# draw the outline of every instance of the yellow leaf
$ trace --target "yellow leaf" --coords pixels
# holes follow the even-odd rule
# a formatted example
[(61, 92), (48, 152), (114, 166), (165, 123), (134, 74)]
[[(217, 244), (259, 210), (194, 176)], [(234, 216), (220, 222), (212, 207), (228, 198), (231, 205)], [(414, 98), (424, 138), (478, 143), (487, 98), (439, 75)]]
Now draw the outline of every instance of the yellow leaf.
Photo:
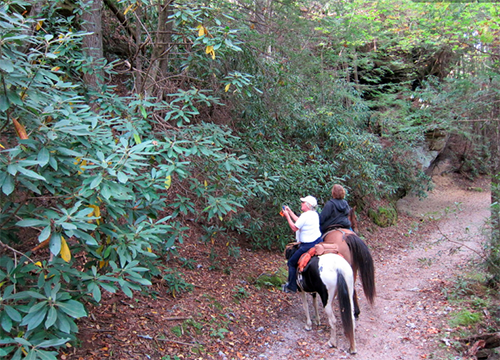
[(204, 180), (204, 185), (206, 189), (208, 186), (208, 184), (206, 180)]
[(170, 175), (166, 177), (165, 184), (165, 189), (167, 189), (168, 190), (171, 185), (171, 177)]
[(227, 84), (225, 87), (225, 91), (226, 93), (229, 89), (231, 84)]
[(198, 36), (200, 37), (204, 35), (205, 35), (205, 27), (202, 25), (200, 25), (196, 28), (198, 28)]
[(17, 134), (20, 139), (28, 139), (28, 135), (27, 135), (25, 127), (16, 120), (18, 119), (13, 118), (12, 121), (14, 125), (15, 130)]
[(54, 72), (61, 70), (60, 69), (60, 67), (58, 66), (54, 67), (50, 70)]
[(215, 60), (215, 53), (213, 49), (211, 52), (212, 59)]
[(131, 12), (131, 10), (135, 5), (135, 3), (130, 4), (125, 10), (124, 13), (125, 16), (130, 10)]
[[(100, 218), (101, 215), (99, 206), (95, 205), (89, 205), (88, 207), (93, 209), (93, 211), (86, 216), (90, 217), (95, 217)], [(99, 226), (100, 222), (100, 219), (96, 219), (96, 222)], [(89, 220), (88, 223), (91, 223), (92, 221), (93, 220)]]
[(42, 263), (39, 261), (35, 262), (34, 264), (40, 267), (42, 267)]
[(37, 23), (36, 27), (36, 31), (40, 30), (41, 29), (43, 24), (43, 20), (39, 20)]
[(69, 262), (71, 259), (71, 253), (69, 248), (64, 238), (61, 235), (61, 249), (60, 251), (61, 257), (64, 261)]
[(214, 50), (213, 51), (213, 46), (207, 46), (206, 49), (206, 54), (209, 54), (213, 52)]
[(0, 147), (4, 149), (6, 148), (0, 143)]
[(152, 249), (153, 248), (149, 247), (147, 248), (148, 252), (152, 253)]

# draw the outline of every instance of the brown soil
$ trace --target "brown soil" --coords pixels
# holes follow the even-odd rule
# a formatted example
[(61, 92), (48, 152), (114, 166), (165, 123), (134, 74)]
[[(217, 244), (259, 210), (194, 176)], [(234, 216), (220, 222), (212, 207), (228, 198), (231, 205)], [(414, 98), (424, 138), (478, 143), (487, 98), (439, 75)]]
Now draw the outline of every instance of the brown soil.
[(368, 306), (359, 283), (355, 285), (360, 296), (361, 314), (356, 323), (357, 356), (346, 353), (348, 345), (338, 323), (338, 348), (329, 348), (326, 344), (329, 332), (325, 315), (321, 314), (322, 325), (313, 327), (311, 331), (304, 331), (305, 318), (298, 295), (284, 293), (273, 287), (256, 287), (256, 280), (264, 274), (273, 274), (286, 267), (281, 252), (253, 251), (242, 244), (239, 259), (228, 256), (225, 243), (203, 244), (201, 240), (191, 239), (179, 246), (179, 257), (165, 262), (167, 267), (173, 268), (182, 264), (180, 257), (192, 259), (194, 268), (180, 267), (184, 280), (194, 285), (194, 291), (168, 295), (164, 280), (159, 279), (153, 284), (154, 297), (138, 294), (132, 299), (119, 295), (105, 294), (101, 306), (88, 308), (90, 315), (79, 323), (81, 346), (68, 349), (61, 359), (235, 359), (349, 359), (365, 360), (426, 359), (446, 359), (457, 353), (449, 343), (452, 330), (446, 322), (446, 314), (454, 310), (454, 305), (448, 302), (443, 291), (480, 251), (483, 239), (482, 227), (489, 214), (489, 182), (482, 178), (473, 183), (449, 175), (434, 177), (435, 188), (426, 199), (405, 198), (398, 203), (400, 216), (397, 225), (389, 228), (377, 228), (361, 216), (360, 233), (372, 250), (376, 268), (377, 297), (374, 307)]

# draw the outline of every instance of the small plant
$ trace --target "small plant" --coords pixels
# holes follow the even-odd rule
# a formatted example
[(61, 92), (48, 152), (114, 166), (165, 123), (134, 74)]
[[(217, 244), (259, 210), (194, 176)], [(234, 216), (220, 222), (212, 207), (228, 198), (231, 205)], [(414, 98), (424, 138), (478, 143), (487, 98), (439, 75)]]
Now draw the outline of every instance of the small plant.
[(211, 328), (211, 331), (210, 336), (215, 337), (217, 337), (221, 339), (224, 339), (224, 334), (230, 331), (224, 328)]
[(178, 259), (181, 261), (181, 266), (188, 269), (193, 270), (195, 267), (196, 261), (192, 259), (182, 257)]
[(432, 265), (433, 261), (433, 259), (429, 258), (418, 258), (419, 263), (423, 265), (423, 266), (427, 266), (427, 267)]
[(213, 225), (211, 226), (203, 226), (204, 232), (204, 233), (201, 238), (204, 243), (215, 243), (216, 239), (221, 237), (220, 234), (225, 232), (226, 228), (219, 226)]
[(237, 286), (232, 290), (233, 292), (233, 298), (238, 301), (243, 299), (249, 297), (249, 294), (246, 289), (242, 286)]
[(202, 323), (198, 322), (191, 318), (189, 319), (188, 319), (183, 323), (187, 326), (192, 327), (197, 334), (201, 334), (202, 333), (203, 325)]
[(462, 326), (470, 326), (479, 323), (482, 319), (482, 315), (483, 314), (470, 312), (469, 310), (463, 310), (459, 312), (452, 315), (452, 317), (449, 322), (451, 326), (455, 327)]
[(189, 292), (193, 290), (193, 285), (185, 281), (180, 273), (175, 271), (171, 271), (173, 272), (168, 273), (163, 276), (163, 280), (164, 280), (168, 288), (167, 293), (175, 297), (178, 293)]
[(171, 328), (171, 331), (175, 336), (180, 337), (184, 334), (184, 330), (182, 326), (183, 325), (176, 325)]
[(283, 267), (273, 274), (263, 274), (258, 277), (255, 282), (257, 288), (266, 287), (280, 287), (286, 280), (287, 274), (285, 269)]
[(236, 259), (238, 259), (241, 255), (241, 251), (240, 247), (232, 245), (229, 245), (228, 248), (228, 255)]

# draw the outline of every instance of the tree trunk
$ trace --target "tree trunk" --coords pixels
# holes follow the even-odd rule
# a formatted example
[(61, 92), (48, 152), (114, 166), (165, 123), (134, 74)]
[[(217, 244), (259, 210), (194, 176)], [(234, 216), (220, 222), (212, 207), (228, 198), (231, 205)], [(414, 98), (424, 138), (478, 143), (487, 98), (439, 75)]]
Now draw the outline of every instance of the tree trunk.
[(102, 0), (84, 0), (84, 6), (82, 18), (83, 21), (82, 28), (85, 32), (91, 33), (83, 38), (83, 50), (87, 56), (91, 61), (92, 66), (86, 71), (85, 71), (83, 76), (85, 84), (92, 89), (99, 89), (99, 83), (104, 80), (104, 73), (99, 64), (100, 60), (103, 59), (102, 20), (102, 10), (103, 4)]
[(490, 269), (499, 282), (500, 280), (500, 274), (497, 267), (500, 266), (500, 209), (498, 205), (500, 200), (500, 147), (500, 137), (498, 125), (498, 119), (492, 118), (490, 124), (488, 125), (490, 137), (490, 149), (491, 157), (490, 161), (491, 175), (491, 204), (493, 205), (491, 208), (491, 259), (497, 268)]
[(155, 89), (162, 88), (161, 83), (163, 78), (166, 77), (168, 69), (168, 55), (172, 41), (171, 42), (172, 25), (168, 18), (171, 12), (171, 6), (174, 0), (158, 0), (158, 21), (153, 50), (149, 67), (144, 80), (145, 87), (143, 93), (148, 96), (155, 94)]
[[(39, 16), (43, 7), (46, 3), (46, 1), (36, 1), (32, 6), (29, 13), (29, 17), (35, 19)], [(33, 36), (37, 24), (35, 23), (25, 30), (25, 34), (29, 36)], [(28, 41), (26, 41), (24, 47), (23, 45), (22, 51), (23, 53), (27, 53), (32, 45), (32, 42)]]

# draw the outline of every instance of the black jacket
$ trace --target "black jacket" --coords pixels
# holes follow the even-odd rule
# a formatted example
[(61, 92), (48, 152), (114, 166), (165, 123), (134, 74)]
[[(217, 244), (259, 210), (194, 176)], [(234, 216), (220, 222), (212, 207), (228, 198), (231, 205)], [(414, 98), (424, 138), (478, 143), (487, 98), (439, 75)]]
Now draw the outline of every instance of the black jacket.
[(333, 225), (338, 225), (338, 227), (347, 228), (351, 228), (351, 223), (348, 218), (350, 207), (345, 199), (331, 199), (326, 203), (324, 208), (320, 214), (320, 230), (323, 235), (329, 227)]

